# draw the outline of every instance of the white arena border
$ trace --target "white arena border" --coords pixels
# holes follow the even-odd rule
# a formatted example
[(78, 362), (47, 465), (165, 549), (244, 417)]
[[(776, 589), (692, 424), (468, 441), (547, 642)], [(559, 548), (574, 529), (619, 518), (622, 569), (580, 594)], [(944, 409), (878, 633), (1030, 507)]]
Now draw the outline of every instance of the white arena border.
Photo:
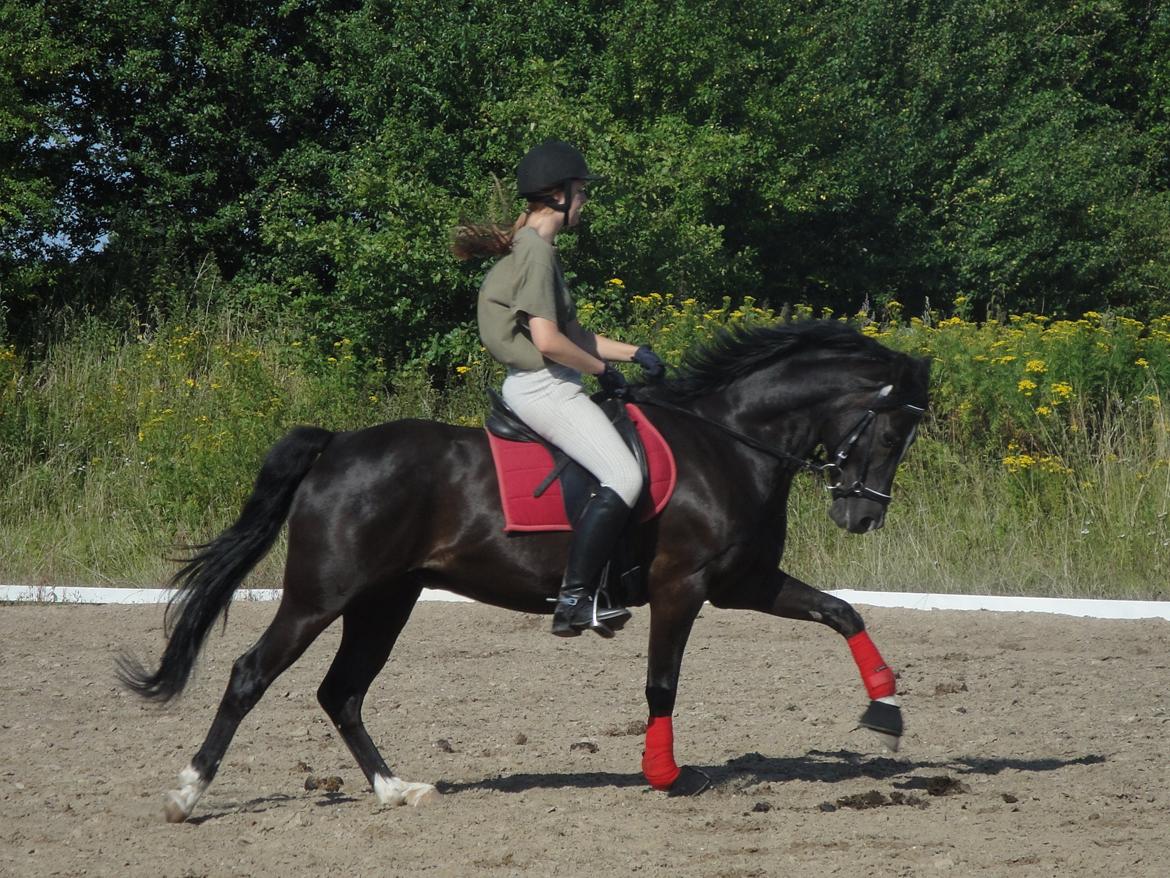
[[(979, 610), (1003, 612), (1036, 612), (1102, 619), (1170, 619), (1170, 601), (1074, 599), (1005, 596), (865, 591), (844, 589), (827, 592), (851, 603), (872, 606), (921, 610)], [(155, 604), (168, 602), (172, 592), (166, 589), (148, 588), (99, 588), (93, 587), (0, 585), (0, 601), (71, 604)], [(233, 598), (238, 601), (276, 601), (282, 592), (278, 589), (240, 589)], [(467, 598), (444, 591), (424, 589), (420, 601), (470, 602)]]

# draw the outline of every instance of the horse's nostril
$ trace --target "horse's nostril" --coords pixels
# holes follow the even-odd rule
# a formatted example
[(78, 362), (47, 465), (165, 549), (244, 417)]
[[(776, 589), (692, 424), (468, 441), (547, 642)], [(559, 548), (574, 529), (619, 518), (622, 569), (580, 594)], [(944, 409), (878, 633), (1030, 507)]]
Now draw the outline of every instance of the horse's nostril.
[(858, 522), (858, 533), (867, 533), (875, 528), (875, 519), (868, 517), (863, 517)]

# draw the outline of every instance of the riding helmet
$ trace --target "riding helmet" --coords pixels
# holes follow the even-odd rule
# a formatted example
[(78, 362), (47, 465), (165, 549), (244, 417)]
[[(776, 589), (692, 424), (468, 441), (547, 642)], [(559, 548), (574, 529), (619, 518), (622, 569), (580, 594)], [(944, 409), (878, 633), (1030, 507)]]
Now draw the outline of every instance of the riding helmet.
[(528, 198), (577, 179), (589, 181), (603, 179), (591, 173), (584, 157), (580, 151), (566, 141), (550, 140), (531, 149), (521, 160), (516, 171), (518, 191), (521, 196)]

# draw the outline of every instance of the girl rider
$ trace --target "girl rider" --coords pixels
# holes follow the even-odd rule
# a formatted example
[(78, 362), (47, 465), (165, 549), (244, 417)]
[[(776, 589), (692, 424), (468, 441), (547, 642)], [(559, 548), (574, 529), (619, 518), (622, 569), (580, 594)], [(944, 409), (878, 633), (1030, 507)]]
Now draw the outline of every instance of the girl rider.
[(607, 417), (582, 389), (582, 373), (593, 374), (608, 393), (620, 392), (625, 385), (624, 376), (606, 361), (637, 361), (652, 382), (663, 377), (664, 363), (646, 346), (638, 347), (586, 331), (580, 324), (553, 245), (558, 232), (578, 225), (588, 182), (596, 180), (580, 151), (564, 141), (549, 141), (529, 150), (517, 167), (518, 191), (529, 204), (509, 231), (497, 226), (465, 225), (457, 229), (453, 250), (460, 259), (489, 255), (502, 256), (485, 277), (479, 293), (477, 313), (480, 338), (490, 355), (508, 367), (501, 396), (528, 426), (596, 476), (601, 484), (576, 520), (566, 570), (553, 617), (552, 634), (570, 638), (588, 627), (606, 638), (614, 635), (608, 623), (622, 623), (631, 616), (627, 608), (597, 606), (598, 579), (643, 488), (640, 467)]

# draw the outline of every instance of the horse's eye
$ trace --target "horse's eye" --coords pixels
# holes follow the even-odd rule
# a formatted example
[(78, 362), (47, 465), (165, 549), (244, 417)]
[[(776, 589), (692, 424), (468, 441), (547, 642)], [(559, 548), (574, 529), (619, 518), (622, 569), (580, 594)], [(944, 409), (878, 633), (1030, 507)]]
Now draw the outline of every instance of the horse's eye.
[(887, 448), (894, 448), (900, 445), (902, 440), (897, 434), (890, 432), (885, 432), (882, 437), (882, 444)]

